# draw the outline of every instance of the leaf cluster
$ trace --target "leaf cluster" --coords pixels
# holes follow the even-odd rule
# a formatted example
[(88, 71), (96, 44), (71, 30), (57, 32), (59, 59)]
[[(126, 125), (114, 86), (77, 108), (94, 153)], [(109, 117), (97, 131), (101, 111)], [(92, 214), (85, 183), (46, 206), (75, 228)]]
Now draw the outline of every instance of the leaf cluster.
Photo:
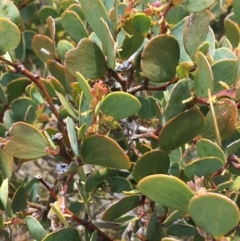
[[(0, 211), (0, 240), (17, 240), (12, 231), (20, 227), (26, 227), (31, 238), (38, 241), (73, 240), (77, 241), (118, 240), (181, 240), (186, 237), (195, 240), (238, 240), (240, 236), (239, 228), (240, 186), (240, 135), (238, 111), (240, 104), (240, 0), (214, 0), (130, 0), (126, 1), (114, 0), (68, 0), (56, 1), (0, 0)], [(101, 201), (107, 206), (100, 214), (101, 223), (110, 225), (110, 229), (100, 229), (100, 223), (94, 212), (95, 205)], [(26, 170), (36, 166), (40, 158), (49, 169), (45, 175), (42, 166), (39, 173), (32, 173)], [(117, 227), (118, 232), (113, 232), (113, 227)]]

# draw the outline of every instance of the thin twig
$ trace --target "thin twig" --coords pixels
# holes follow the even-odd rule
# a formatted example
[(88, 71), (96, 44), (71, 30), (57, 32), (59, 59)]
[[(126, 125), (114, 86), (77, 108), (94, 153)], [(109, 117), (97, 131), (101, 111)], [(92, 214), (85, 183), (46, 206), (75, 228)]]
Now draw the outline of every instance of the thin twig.
[(172, 81), (168, 82), (165, 84), (161, 86), (151, 86), (139, 85), (129, 89), (127, 92), (131, 94), (135, 94), (136, 92), (144, 90), (155, 91), (165, 91), (169, 85), (173, 84), (179, 81), (181, 79), (177, 78), (174, 78)]
[(110, 75), (111, 76), (119, 83), (120, 83), (121, 86), (123, 91), (126, 92), (127, 92), (126, 81), (116, 72), (110, 69), (109, 68), (108, 72)]

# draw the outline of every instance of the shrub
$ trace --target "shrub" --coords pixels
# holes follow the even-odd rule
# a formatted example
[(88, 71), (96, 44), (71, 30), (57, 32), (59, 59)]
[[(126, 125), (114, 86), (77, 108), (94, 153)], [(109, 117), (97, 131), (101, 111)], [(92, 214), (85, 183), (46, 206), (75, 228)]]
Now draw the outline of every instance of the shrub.
[[(106, 0), (18, 1), (2, 0), (0, 4), (0, 121), (0, 161), (1, 169), (0, 178), (1, 240), (18, 239), (11, 231), (27, 228), (29, 236), (36, 241), (77, 240), (180, 240), (190, 237), (194, 240), (236, 240), (240, 239), (239, 224), (240, 152), (240, 140), (238, 114), (240, 95), (240, 1), (190, 0), (147, 1), (143, 0), (115, 1)], [(108, 229), (101, 229), (94, 210), (100, 199), (108, 207), (100, 212), (102, 223), (113, 223), (111, 227), (117, 227), (118, 232)], [(39, 157), (43, 166), (38, 166), (37, 176), (33, 169), (38, 163)]]

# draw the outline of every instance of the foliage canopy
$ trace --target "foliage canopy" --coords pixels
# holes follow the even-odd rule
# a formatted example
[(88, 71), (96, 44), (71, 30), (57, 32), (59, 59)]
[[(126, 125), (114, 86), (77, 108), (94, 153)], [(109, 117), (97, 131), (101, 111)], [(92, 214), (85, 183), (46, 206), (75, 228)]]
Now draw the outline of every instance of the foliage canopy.
[[(39, 241), (72, 240), (76, 241), (119, 240), (181, 240), (186, 237), (195, 240), (240, 240), (239, 222), (240, 190), (240, 133), (238, 111), (240, 104), (240, 0), (234, 0), (74, 0), (44, 0), (40, 1), (16, 0), (0, 0), (0, 210), (0, 240), (17, 240), (16, 234), (26, 227), (30, 238)], [(101, 223), (96, 215), (96, 203), (105, 203), (106, 209), (100, 211)], [(43, 164), (35, 174), (34, 168), (40, 157)], [(108, 224), (110, 228), (101, 228), (100, 223)]]

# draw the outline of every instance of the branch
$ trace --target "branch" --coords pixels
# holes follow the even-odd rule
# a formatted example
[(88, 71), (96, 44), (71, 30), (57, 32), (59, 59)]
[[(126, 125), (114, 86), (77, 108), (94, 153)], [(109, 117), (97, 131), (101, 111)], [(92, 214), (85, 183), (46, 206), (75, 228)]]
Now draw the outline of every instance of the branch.
[(145, 80), (143, 84), (139, 85), (129, 89), (127, 92), (131, 94), (135, 94), (136, 92), (144, 90), (155, 91), (165, 91), (169, 85), (173, 84), (179, 81), (181, 79), (179, 78), (174, 78), (172, 81), (168, 82), (165, 84), (161, 86), (151, 86), (145, 85)]
[(108, 69), (108, 71), (109, 75), (113, 77), (118, 83), (120, 83), (121, 86), (123, 91), (126, 92), (127, 92), (126, 81), (116, 72), (110, 69)]
[(70, 149), (70, 144), (67, 132), (65, 128), (65, 125), (58, 112), (53, 102), (51, 97), (48, 92), (45, 86), (41, 80), (39, 75), (33, 74), (22, 65), (21, 64), (13, 63), (9, 61), (2, 57), (0, 57), (0, 60), (4, 62), (8, 65), (14, 68), (16, 72), (21, 74), (25, 76), (31, 80), (42, 92), (46, 99), (47, 103), (48, 103), (51, 110), (57, 119), (59, 123), (61, 131), (63, 134), (64, 140), (68, 143), (66, 143), (68, 148)]

